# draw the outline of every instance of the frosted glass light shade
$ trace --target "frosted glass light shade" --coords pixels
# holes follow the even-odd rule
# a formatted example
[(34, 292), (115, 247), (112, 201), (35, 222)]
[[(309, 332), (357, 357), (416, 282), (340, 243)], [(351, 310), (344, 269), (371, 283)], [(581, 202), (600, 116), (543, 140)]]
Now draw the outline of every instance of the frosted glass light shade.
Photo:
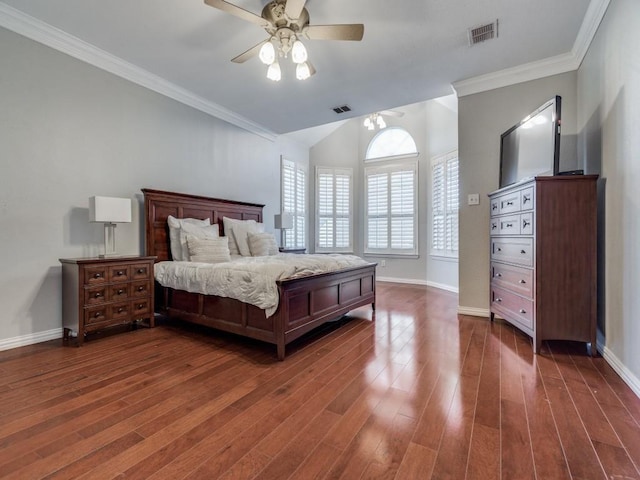
[(131, 200), (127, 198), (108, 197), (98, 196), (89, 197), (89, 212), (90, 222), (119, 223), (131, 223)]
[(308, 79), (311, 75), (310, 70), (308, 65), (305, 61), (304, 63), (299, 63), (296, 67), (296, 78), (299, 80), (303, 80)]
[(297, 64), (301, 64), (307, 61), (308, 57), (307, 51), (304, 45), (300, 40), (296, 40), (293, 45), (291, 50), (293, 62)]
[(262, 62), (267, 65), (272, 65), (275, 60), (275, 49), (272, 43), (268, 40), (261, 48), (259, 53), (259, 57)]
[(281, 71), (280, 66), (278, 62), (273, 62), (269, 67), (267, 73), (267, 78), (273, 81), (280, 81), (281, 79)]
[(289, 229), (293, 228), (293, 217), (290, 213), (284, 212), (283, 213), (274, 215), (274, 227), (277, 229)]

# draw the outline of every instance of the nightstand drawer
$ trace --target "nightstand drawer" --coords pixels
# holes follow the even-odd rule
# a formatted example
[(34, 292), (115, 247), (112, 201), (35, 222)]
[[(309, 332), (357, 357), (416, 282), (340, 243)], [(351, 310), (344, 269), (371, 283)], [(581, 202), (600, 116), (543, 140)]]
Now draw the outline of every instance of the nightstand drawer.
[(114, 282), (125, 282), (129, 280), (129, 267), (126, 265), (119, 265), (117, 266), (113, 266), (109, 267), (109, 281)]
[(129, 291), (130, 285), (120, 283), (120, 284), (111, 285), (109, 288), (110, 295), (108, 300), (118, 302), (127, 300), (131, 296)]
[(151, 303), (149, 298), (144, 298), (146, 299), (134, 300), (131, 304), (131, 308), (132, 318), (139, 318), (142, 314), (142, 316), (147, 315), (151, 313)]
[(110, 307), (104, 304), (103, 306), (87, 308), (84, 312), (84, 323), (88, 325), (88, 324), (99, 323), (107, 321), (108, 317), (108, 310)]
[(147, 280), (151, 277), (150, 266), (147, 262), (144, 264), (137, 264), (131, 265), (131, 280)]
[(104, 265), (98, 266), (89, 266), (84, 268), (84, 280), (81, 282), (86, 285), (89, 285), (101, 283), (105, 283), (107, 280), (108, 271), (108, 267)]
[(133, 282), (130, 287), (130, 294), (132, 298), (141, 297), (145, 297), (150, 295), (149, 286), (149, 281), (141, 281), (139, 282)]
[(90, 287), (84, 290), (84, 305), (92, 305), (101, 304), (105, 303), (108, 299), (107, 295), (108, 289), (106, 285)]
[(130, 313), (130, 305), (127, 301), (126, 303), (120, 303), (114, 304), (110, 306), (110, 318), (117, 321), (122, 320), (129, 317)]

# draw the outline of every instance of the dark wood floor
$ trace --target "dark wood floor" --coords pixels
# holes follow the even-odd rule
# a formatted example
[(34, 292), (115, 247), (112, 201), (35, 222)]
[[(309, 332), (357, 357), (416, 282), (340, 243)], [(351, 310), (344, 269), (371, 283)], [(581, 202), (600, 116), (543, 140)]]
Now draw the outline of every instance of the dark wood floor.
[(546, 343), (541, 356), (533, 356), (530, 339), (502, 322), (456, 315), (456, 295), (425, 287), (379, 284), (375, 323), (369, 307), (353, 311), (350, 318), (292, 346), (284, 363), (276, 361), (274, 347), (206, 330), (167, 323), (155, 329), (140, 329), (89, 341), (82, 348), (62, 347), (58, 341), (0, 352), (0, 477), (17, 479), (108, 478), (157, 479), (432, 479), (640, 479), (640, 401), (603, 360), (586, 356), (583, 345)]

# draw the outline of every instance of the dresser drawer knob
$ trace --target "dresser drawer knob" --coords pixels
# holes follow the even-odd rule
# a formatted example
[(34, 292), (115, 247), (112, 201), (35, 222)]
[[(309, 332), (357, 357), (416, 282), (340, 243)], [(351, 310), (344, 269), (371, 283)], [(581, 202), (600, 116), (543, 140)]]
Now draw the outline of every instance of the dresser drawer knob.
[(137, 271), (138, 274), (142, 274), (145, 273), (145, 269), (141, 268), (140, 267)]
[(501, 252), (502, 250), (499, 246), (497, 249), (498, 252)]
[(496, 275), (494, 276), (498, 277), (502, 277), (502, 274), (500, 273), (496, 273)]
[(124, 291), (123, 289), (118, 289), (117, 292), (118, 295), (122, 295)]
[(507, 201), (506, 204), (508, 206), (512, 206), (513, 204), (513, 202), (511, 201)]
[(526, 252), (523, 248), (520, 253), (522, 254), (526, 254)]
[(137, 308), (140, 309), (142, 309), (144, 306), (144, 304), (138, 304)]
[(144, 290), (144, 286), (140, 286), (136, 289), (140, 292), (142, 292)]
[(125, 310), (123, 309), (125, 308), (121, 307), (119, 308), (118, 309), (118, 313), (121, 313)]
[(512, 228), (513, 226), (513, 224), (511, 223), (507, 223), (506, 226), (506, 228)]
[(526, 284), (526, 281), (524, 279), (520, 279), (519, 282), (521, 284)]
[(117, 272), (117, 276), (121, 276), (124, 275), (124, 271), (120, 270), (118, 271)]
[(94, 317), (94, 318), (98, 318), (102, 316), (102, 313), (100, 312), (95, 312)]
[(502, 298), (498, 297), (497, 299), (496, 297), (496, 302), (502, 302)]
[(518, 311), (522, 314), (524, 314), (527, 312), (523, 309), (521, 309)]
[(530, 222), (526, 221), (528, 220), (523, 220), (523, 228), (526, 228), (529, 224), (530, 226)]
[(523, 195), (523, 204), (528, 202), (529, 200), (530, 202), (530, 196), (526, 195)]
[(102, 297), (102, 293), (98, 292), (96, 292), (94, 296), (95, 298), (99, 298)]
[(492, 210), (496, 210), (498, 206), (496, 205), (498, 204), (492, 204)]
[(498, 227), (497, 226), (494, 222), (491, 227), (492, 230), (494, 230)]
[(102, 274), (101, 276), (101, 273), (95, 273), (94, 276), (94, 278), (101, 278)]

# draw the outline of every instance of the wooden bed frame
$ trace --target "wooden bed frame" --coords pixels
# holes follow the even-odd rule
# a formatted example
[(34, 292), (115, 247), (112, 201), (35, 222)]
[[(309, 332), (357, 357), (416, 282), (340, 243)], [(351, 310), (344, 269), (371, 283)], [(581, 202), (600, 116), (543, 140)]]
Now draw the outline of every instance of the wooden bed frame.
[[(262, 309), (230, 298), (192, 293), (160, 286), (156, 282), (155, 311), (174, 318), (211, 327), (277, 345), (277, 358), (282, 361), (285, 356), (285, 345), (324, 323), (335, 319), (358, 307), (369, 304), (375, 309), (375, 263), (307, 277), (278, 281), (279, 305), (275, 313), (268, 319)], [(223, 216), (243, 220), (252, 219), (262, 223), (263, 205), (210, 198), (199, 196), (147, 189), (143, 189), (145, 204), (146, 256), (157, 256), (157, 262), (171, 259), (167, 219), (169, 215), (179, 218), (209, 218), (212, 224), (218, 224), (223, 236)]]

